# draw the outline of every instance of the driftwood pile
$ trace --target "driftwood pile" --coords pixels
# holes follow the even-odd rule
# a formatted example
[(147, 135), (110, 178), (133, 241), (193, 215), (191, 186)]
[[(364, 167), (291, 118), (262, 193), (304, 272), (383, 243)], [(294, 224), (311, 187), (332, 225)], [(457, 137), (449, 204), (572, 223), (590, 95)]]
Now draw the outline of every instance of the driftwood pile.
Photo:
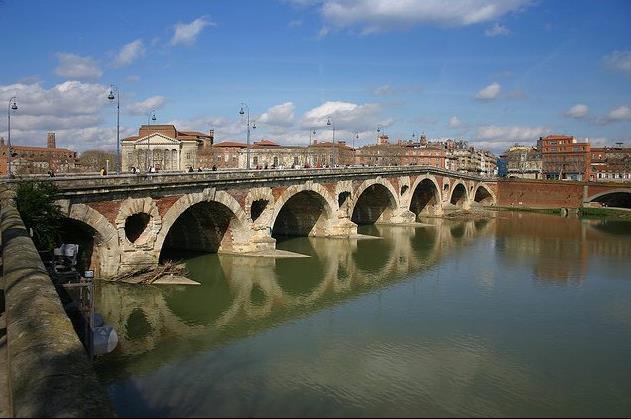
[(120, 275), (112, 279), (114, 281), (121, 282), (144, 285), (152, 284), (158, 280), (165, 277), (186, 277), (188, 274), (184, 263), (171, 261), (168, 261), (155, 268), (148, 267), (138, 270)]

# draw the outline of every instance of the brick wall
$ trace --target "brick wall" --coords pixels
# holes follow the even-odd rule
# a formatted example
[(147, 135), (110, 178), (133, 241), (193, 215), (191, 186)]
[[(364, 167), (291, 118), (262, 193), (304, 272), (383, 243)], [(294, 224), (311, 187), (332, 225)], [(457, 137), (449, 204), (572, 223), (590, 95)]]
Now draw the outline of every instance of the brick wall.
[(579, 182), (574, 182), (542, 181), (522, 179), (511, 179), (507, 180), (498, 181), (497, 186), (498, 189), (497, 194), (498, 205), (508, 207), (555, 208), (581, 208), (583, 200), (583, 184)]

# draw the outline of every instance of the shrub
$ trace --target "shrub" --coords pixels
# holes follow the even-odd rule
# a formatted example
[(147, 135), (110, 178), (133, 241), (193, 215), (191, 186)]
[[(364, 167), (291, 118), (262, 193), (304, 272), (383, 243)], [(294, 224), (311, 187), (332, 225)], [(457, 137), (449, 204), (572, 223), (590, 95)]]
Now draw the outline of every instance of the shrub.
[(55, 203), (58, 192), (57, 188), (51, 181), (24, 181), (17, 184), (15, 201), (18, 210), (27, 230), (32, 230), (32, 235), (35, 246), (40, 250), (49, 250), (53, 248), (57, 242), (61, 223), (63, 216), (59, 208)]

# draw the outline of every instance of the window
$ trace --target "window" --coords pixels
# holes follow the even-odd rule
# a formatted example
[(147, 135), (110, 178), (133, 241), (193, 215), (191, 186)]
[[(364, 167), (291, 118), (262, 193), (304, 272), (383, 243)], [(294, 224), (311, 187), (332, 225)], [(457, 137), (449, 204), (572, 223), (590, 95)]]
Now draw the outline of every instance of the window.
[(186, 159), (189, 160), (191, 159), (191, 154), (192, 153), (188, 152), (186, 154)]

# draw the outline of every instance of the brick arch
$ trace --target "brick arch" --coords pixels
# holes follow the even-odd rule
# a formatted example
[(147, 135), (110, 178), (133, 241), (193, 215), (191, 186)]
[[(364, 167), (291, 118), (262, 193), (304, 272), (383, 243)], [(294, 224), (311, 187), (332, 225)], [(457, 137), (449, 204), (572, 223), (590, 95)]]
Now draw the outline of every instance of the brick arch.
[(478, 202), (474, 200), (476, 196), (477, 196), (478, 192), (481, 188), (487, 191), (493, 201), (489, 205), (493, 206), (497, 205), (497, 200), (495, 192), (490, 188), (488, 184), (482, 182), (477, 184), (474, 188), (473, 196), (472, 198), (473, 202)]
[[(268, 228), (273, 231), (279, 215), (288, 202), (297, 195), (304, 192), (308, 192), (312, 193), (312, 196), (318, 196), (323, 204), (322, 211), (326, 221), (324, 222), (318, 220), (317, 224), (327, 230), (337, 207), (337, 203), (336, 202), (325, 187), (318, 183), (306, 182), (308, 183), (297, 185), (293, 185), (287, 188), (277, 200), (274, 206), (274, 211), (269, 224)], [(313, 231), (309, 235), (318, 235), (321, 233)]]
[(423, 181), (428, 180), (432, 183), (435, 189), (436, 193), (436, 202), (434, 211), (434, 215), (438, 215), (442, 213), (442, 204), (443, 194), (438, 182), (434, 175), (426, 174), (417, 177), (414, 182), (411, 186), (408, 194), (404, 203), (401, 203), (408, 209), (413, 210), (409, 207), (411, 207), (414, 195), (418, 187)]
[(155, 242), (154, 249), (159, 255), (169, 232), (181, 215), (194, 206), (204, 202), (221, 204), (230, 210), (236, 222), (232, 233), (238, 233), (235, 241), (240, 242), (246, 240), (247, 227), (250, 223), (247, 216), (235, 198), (225, 191), (215, 191), (212, 189), (197, 193), (192, 193), (184, 195), (175, 202), (164, 215), (162, 219), (162, 228), (158, 234)]
[[(95, 231), (95, 238), (92, 261), (95, 264), (90, 266), (94, 270), (96, 275), (102, 277), (111, 277), (117, 275), (120, 264), (120, 251), (118, 231), (101, 213), (87, 205), (83, 204), (71, 204), (67, 213), (68, 218), (85, 224)], [(96, 255), (93, 254), (96, 250)]]
[[(595, 194), (587, 198), (585, 202), (600, 202), (604, 201), (608, 205), (617, 208), (631, 208), (631, 188), (612, 188), (612, 189)], [(610, 198), (608, 203), (606, 198)], [(622, 204), (622, 206), (615, 205), (617, 204)]]
[(451, 204), (452, 199), (453, 201), (454, 194), (460, 184), (463, 188), (465, 193), (464, 192), (464, 197), (463, 208), (468, 208), (470, 200), (469, 195), (470, 197), (469, 189), (468, 191), (467, 185), (464, 181), (460, 180), (455, 181), (457, 182), (452, 182), (451, 185), (451, 189), (450, 191), (448, 204)]
[(593, 195), (586, 199), (585, 202), (591, 202), (597, 199), (613, 193), (626, 193), (631, 194), (631, 188), (612, 188), (612, 189), (601, 192)]
[[(373, 222), (386, 221), (385, 218), (391, 218), (398, 209), (399, 207), (399, 193), (388, 179), (377, 177), (378, 178), (365, 180), (355, 191), (352, 196), (352, 201), (350, 204), (351, 211), (350, 211), (353, 222), (358, 222), (367, 217), (368, 222)], [(360, 214), (356, 211), (360, 210), (358, 205), (364, 194), (368, 189), (376, 185), (382, 187), (388, 192), (385, 197), (387, 201), (383, 210), (379, 215), (377, 220), (373, 220), (376, 214), (371, 214), (369, 209), (367, 214)], [(382, 201), (379, 205), (384, 206)], [(387, 213), (389, 209), (390, 214)]]

